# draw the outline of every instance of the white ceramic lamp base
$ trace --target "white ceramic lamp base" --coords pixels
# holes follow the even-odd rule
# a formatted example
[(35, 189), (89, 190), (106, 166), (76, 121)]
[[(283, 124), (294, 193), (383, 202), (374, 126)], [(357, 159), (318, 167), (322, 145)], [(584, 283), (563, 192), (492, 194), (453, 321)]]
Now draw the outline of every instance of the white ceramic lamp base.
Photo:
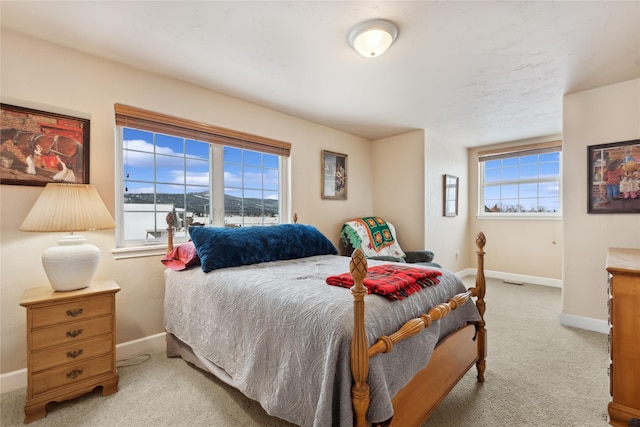
[(101, 255), (100, 250), (94, 245), (87, 243), (86, 239), (79, 235), (69, 235), (62, 238), (58, 241), (58, 246), (51, 247), (44, 252), (42, 256), (43, 267), (51, 285), (57, 291), (70, 291), (84, 288), (90, 285), (99, 264)]

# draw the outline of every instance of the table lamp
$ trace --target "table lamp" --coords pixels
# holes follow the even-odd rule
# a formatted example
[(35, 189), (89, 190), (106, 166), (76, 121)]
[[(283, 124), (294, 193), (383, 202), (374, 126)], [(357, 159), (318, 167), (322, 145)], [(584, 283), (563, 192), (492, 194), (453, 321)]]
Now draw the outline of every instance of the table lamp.
[(89, 287), (100, 261), (101, 253), (97, 247), (88, 243), (85, 238), (73, 233), (80, 231), (112, 229), (116, 226), (112, 217), (94, 186), (88, 184), (48, 183), (20, 227), (21, 231), (48, 232), (70, 232), (70, 234), (60, 239), (58, 245), (45, 250), (42, 256), (43, 267), (53, 289), (57, 291), (69, 291)]

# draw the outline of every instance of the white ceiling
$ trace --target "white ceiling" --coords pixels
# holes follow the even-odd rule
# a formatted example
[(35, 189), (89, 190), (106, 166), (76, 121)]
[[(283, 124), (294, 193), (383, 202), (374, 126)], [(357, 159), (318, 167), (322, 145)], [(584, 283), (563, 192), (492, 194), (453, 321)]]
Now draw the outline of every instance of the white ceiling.
[[(562, 133), (562, 95), (640, 77), (640, 1), (473, 1), (467, 2), (397, 1), (0, 1), (2, 27), (171, 77), (372, 140), (423, 128), (459, 145), (468, 147)], [(397, 42), (382, 57), (371, 59), (360, 56), (347, 44), (348, 33), (357, 23), (374, 18), (390, 19), (400, 27)]]

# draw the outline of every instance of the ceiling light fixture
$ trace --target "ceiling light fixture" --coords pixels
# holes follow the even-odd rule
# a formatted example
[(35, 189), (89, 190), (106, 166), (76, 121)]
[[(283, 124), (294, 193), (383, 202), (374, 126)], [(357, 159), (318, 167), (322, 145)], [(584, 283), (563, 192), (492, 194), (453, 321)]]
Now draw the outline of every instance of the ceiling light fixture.
[(353, 28), (349, 35), (349, 44), (362, 55), (369, 58), (377, 57), (384, 53), (396, 39), (398, 34), (398, 29), (395, 24), (386, 20), (378, 19), (364, 22)]

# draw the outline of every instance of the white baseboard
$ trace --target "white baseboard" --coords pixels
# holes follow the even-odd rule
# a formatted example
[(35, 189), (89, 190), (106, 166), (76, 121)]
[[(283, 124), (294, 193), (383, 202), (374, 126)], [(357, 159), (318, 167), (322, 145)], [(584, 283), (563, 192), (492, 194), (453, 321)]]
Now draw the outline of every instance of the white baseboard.
[(507, 282), (516, 283), (523, 283), (539, 285), (560, 288), (562, 288), (562, 279), (554, 279), (536, 276), (532, 276), (519, 274), (509, 273), (495, 271), (485, 270), (485, 277), (500, 279)]
[(598, 319), (591, 318), (575, 315), (565, 313), (561, 313), (559, 317), (560, 323), (561, 325), (583, 329), (601, 333), (608, 334), (609, 332), (609, 325), (607, 321)]
[[(116, 359), (119, 360), (130, 358), (139, 354), (165, 348), (166, 345), (165, 332), (116, 345)], [(0, 394), (13, 391), (27, 386), (27, 369), (21, 369), (0, 375)]]
[(119, 360), (126, 359), (137, 355), (155, 350), (166, 348), (166, 333), (162, 332), (154, 335), (116, 345), (116, 359)]
[[(542, 277), (502, 272), (489, 270), (485, 270), (484, 274), (486, 278), (494, 278), (513, 283), (523, 283), (547, 286), (552, 287), (562, 288), (562, 280)], [(472, 276), (476, 274), (476, 268), (468, 268), (457, 273), (456, 274), (460, 277)]]
[(0, 375), (0, 394), (13, 391), (27, 386), (27, 369), (25, 368)]
[(456, 273), (455, 273), (458, 277), (463, 278), (467, 276), (475, 275), (477, 270), (473, 268), (467, 268), (463, 270)]

